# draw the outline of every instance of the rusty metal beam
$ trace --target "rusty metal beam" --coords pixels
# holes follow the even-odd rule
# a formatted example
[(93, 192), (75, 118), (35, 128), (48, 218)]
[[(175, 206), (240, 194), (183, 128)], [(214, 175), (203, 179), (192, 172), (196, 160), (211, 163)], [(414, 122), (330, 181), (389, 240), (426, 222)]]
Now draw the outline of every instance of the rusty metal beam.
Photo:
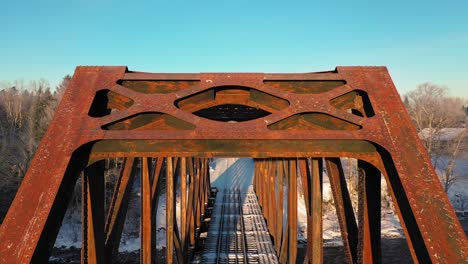
[(277, 205), (276, 196), (275, 177), (277, 169), (277, 164), (275, 159), (271, 160), (270, 161), (271, 170), (270, 172), (268, 182), (269, 180), (269, 192), (268, 190), (269, 196), (269, 204), (270, 212), (269, 217), (270, 221), (268, 222), (269, 226), (268, 227), (272, 236), (273, 240), (273, 241), (277, 241), (277, 235), (276, 231), (277, 223), (277, 215), (276, 217), (277, 211)]
[(322, 165), (322, 159), (312, 159), (311, 162), (311, 191), (310, 189), (311, 197), (310, 207), (311, 213), (311, 217), (308, 217), (308, 229), (311, 230), (311, 237), (308, 236), (308, 240), (311, 240), (312, 244), (312, 253), (311, 257), (312, 263), (323, 263), (323, 255), (322, 222), (322, 181), (323, 177), (322, 172), (323, 172)]
[(169, 264), (173, 263), (174, 239), (174, 197), (173, 188), (174, 190), (173, 158), (169, 157), (166, 160), (166, 219), (166, 253), (167, 263)]
[(159, 183), (160, 179), (161, 170), (164, 162), (164, 158), (160, 157), (161, 158), (157, 158), (155, 167), (153, 175), (155, 175), (153, 177), (151, 189), (151, 195), (153, 202), (153, 203), (157, 203), (154, 200), (156, 199), (158, 192)]
[[(294, 158), (300, 157), (325, 158), (349, 157), (365, 161), (383, 172), (389, 185), (415, 262), (461, 262), (467, 259), (467, 239), (444, 191), (385, 67), (339, 67), (329, 72), (295, 74), (233, 73), (159, 74), (127, 72), (126, 67), (78, 67), (55, 115), (0, 229), (0, 262), (15, 263), (44, 262), (48, 259), (74, 185), (79, 174), (85, 167), (106, 158), (119, 157), (192, 157), (201, 158), (234, 156)], [(266, 110), (272, 114), (254, 117), (247, 122), (217, 122), (212, 115), (204, 116), (190, 110), (202, 111), (204, 107), (221, 107), (229, 103)], [(206, 200), (205, 191), (208, 186), (198, 159), (194, 167), (193, 192), (189, 191), (193, 207), (188, 222), (194, 221), (186, 231), (191, 234), (199, 224)], [(278, 253), (283, 258), (287, 257), (286, 243), (279, 243)], [(289, 241), (287, 230), (278, 237), (278, 241)], [(263, 207), (268, 203), (268, 191), (263, 190)], [(153, 202), (157, 192), (154, 179), (151, 188)], [(378, 214), (371, 214), (369, 228)], [(362, 208), (372, 209), (372, 203)], [(193, 235), (189, 243), (195, 243)], [(257, 180), (256, 188), (261, 186)]]
[(105, 182), (104, 175), (105, 161), (103, 160), (85, 169), (83, 176), (82, 195), (83, 232), (82, 247), (81, 251), (82, 263), (105, 263), (105, 245), (104, 226), (105, 222), (104, 197), (104, 190)]
[(289, 235), (288, 248), (288, 263), (296, 263), (297, 257), (297, 220), (298, 222), (297, 215), (297, 159), (290, 159), (289, 162), (288, 188), (288, 224), (289, 232), (288, 237)]
[(359, 199), (358, 208), (359, 237), (358, 244), (358, 263), (382, 263), (381, 254), (381, 175), (380, 171), (371, 164), (358, 160), (359, 175), (358, 186)]
[(122, 167), (114, 189), (113, 196), (109, 207), (109, 211), (105, 227), (106, 241), (105, 239), (106, 255), (106, 259), (109, 260), (117, 253), (124, 225), (126, 215), (130, 199), (130, 194), (132, 187), (136, 167), (134, 158), (128, 158), (123, 161)]
[(283, 239), (283, 210), (284, 192), (283, 187), (285, 171), (286, 170), (284, 166), (285, 165), (282, 159), (279, 159), (277, 162), (278, 168), (277, 185), (277, 207), (276, 224), (277, 222), (276, 230), (277, 236), (276, 234), (277, 239), (275, 243), (275, 248), (278, 256), (280, 256), (280, 252)]
[(140, 158), (141, 178), (141, 207), (140, 230), (141, 247), (140, 254), (140, 259), (142, 263), (151, 263), (152, 261), (153, 247), (155, 247), (153, 237), (155, 232), (154, 229), (152, 200), (150, 170), (151, 158)]
[(187, 230), (189, 238), (187, 239), (189, 243), (187, 243), (191, 246), (195, 246), (195, 217), (194, 213), (195, 209), (195, 202), (196, 197), (194, 196), (195, 192), (195, 173), (194, 162), (192, 158), (188, 159), (189, 176), (190, 180), (189, 187), (188, 201), (187, 220), (187, 226), (188, 224)]
[[(160, 157), (155, 160), (155, 163), (152, 169), (151, 176), (152, 174), (151, 191), (151, 195), (152, 213), (154, 218), (153, 220), (156, 224), (156, 218), (161, 190), (163, 186), (162, 182), (163, 176), (161, 176), (163, 170), (163, 166), (165, 162), (165, 158)], [(157, 237), (157, 232), (153, 229), (154, 234), (151, 235), (153, 245), (156, 245)], [(156, 251), (156, 247), (152, 247), (153, 260), (157, 258)]]
[(298, 162), (300, 171), (303, 190), (304, 199), (306, 207), (307, 223), (307, 237), (306, 254), (305, 258), (304, 263), (312, 263), (313, 250), (312, 246), (313, 236), (312, 228), (313, 222), (311, 213), (312, 213), (311, 207), (312, 199), (312, 192), (311, 188), (312, 182), (310, 163), (308, 159), (304, 158), (300, 158)]
[(347, 186), (341, 162), (339, 158), (327, 158), (325, 161), (334, 201), (341, 232), (343, 243), (348, 263), (357, 263), (357, 246), (358, 230), (353, 209), (351, 200)]
[(181, 169), (180, 167), (181, 187), (181, 200), (180, 213), (181, 221), (180, 219), (181, 227), (181, 242), (183, 250), (185, 251), (187, 227), (187, 167), (186, 158), (182, 156), (180, 163)]
[(189, 139), (153, 140), (142, 139), (140, 140), (105, 140), (97, 142), (93, 145), (91, 156), (91, 160), (98, 160), (106, 158), (123, 157), (164, 157), (170, 155), (177, 155), (187, 157), (205, 158), (208, 157), (249, 157), (268, 158), (281, 156), (285, 158), (290, 157), (338, 157), (342, 156), (366, 159), (374, 159), (379, 156), (377, 149), (378, 146), (370, 142), (364, 140), (312, 139), (308, 139), (260, 139), (256, 140), (242, 139), (206, 140)]
[[(290, 221), (289, 223), (290, 218), (288, 216), (284, 219), (283, 215), (281, 215), (283, 224), (281, 227), (282, 236), (282, 240), (280, 246), (280, 253), (278, 254), (280, 262), (281, 263), (286, 263), (288, 260), (289, 238), (289, 232), (290, 230), (289, 225)], [(286, 182), (288, 193), (288, 203), (287, 212), (289, 212), (289, 182), (291, 169), (290, 171), (289, 167), (290, 165), (288, 160), (283, 160), (284, 175), (286, 178)], [(280, 185), (281, 189), (283, 185)], [(285, 201), (282, 198), (281, 201)], [(287, 226), (284, 229), (283, 226)], [(284, 210), (282, 207), (282, 211)]]
[(201, 224), (201, 218), (200, 220), (201, 212), (201, 201), (200, 197), (201, 191), (201, 185), (202, 185), (201, 181), (202, 167), (201, 169), (202, 160), (200, 159), (196, 159), (196, 164), (195, 162), (196, 168), (196, 177), (194, 183), (195, 183), (194, 202), (194, 218), (195, 228), (199, 228)]

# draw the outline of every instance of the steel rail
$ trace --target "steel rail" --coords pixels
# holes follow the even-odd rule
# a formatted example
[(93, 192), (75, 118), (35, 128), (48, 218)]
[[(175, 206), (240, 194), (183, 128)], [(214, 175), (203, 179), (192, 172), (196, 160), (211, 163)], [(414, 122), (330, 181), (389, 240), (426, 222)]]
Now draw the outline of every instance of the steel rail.
[(238, 189), (237, 192), (238, 192), (239, 212), (239, 218), (241, 222), (240, 224), (241, 228), (241, 241), (243, 252), (244, 263), (246, 264), (248, 263), (247, 252), (246, 236), (244, 222), (242, 197), (241, 194), (240, 189)]
[(220, 223), (218, 231), (217, 245), (216, 258), (216, 264), (219, 264), (220, 262), (221, 243), (224, 226), (224, 213), (225, 209), (226, 193), (226, 189), (223, 189), (223, 196), (221, 208), (221, 214)]

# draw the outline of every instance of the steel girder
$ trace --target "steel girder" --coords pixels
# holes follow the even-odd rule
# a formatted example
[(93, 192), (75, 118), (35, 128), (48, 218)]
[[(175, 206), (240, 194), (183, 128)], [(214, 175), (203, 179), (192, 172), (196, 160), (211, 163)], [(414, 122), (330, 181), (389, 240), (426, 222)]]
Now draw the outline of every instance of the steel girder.
[[(414, 262), (456, 263), (467, 260), (467, 239), (444, 191), (385, 67), (337, 67), (335, 71), (297, 74), (231, 73), (173, 74), (129, 72), (126, 67), (78, 67), (71, 81), (0, 229), (0, 263), (22, 263), (46, 261), (57, 235), (73, 186), (81, 171), (85, 170), (85, 174), (100, 170), (100, 160), (112, 157), (126, 157), (130, 164), (135, 157), (198, 157), (247, 156), (257, 158), (294, 158), (285, 161), (290, 176), (295, 174), (294, 163), (299, 162), (304, 182), (308, 182), (310, 218), (314, 219), (314, 208), (320, 207), (316, 200), (321, 196), (314, 184), (319, 184), (317, 158), (325, 158), (327, 168), (334, 183), (334, 198), (342, 201), (340, 226), (347, 229), (346, 247), (351, 260), (366, 262), (379, 261), (376, 246), (375, 204), (371, 198), (377, 194), (372, 189), (381, 171), (388, 183)], [(358, 158), (362, 172), (362, 220), (358, 227), (350, 223), (345, 190), (339, 183), (342, 175), (338, 157)], [(311, 243), (309, 252), (311, 261), (321, 262), (317, 244)], [(294, 256), (282, 254), (282, 246), (278, 250), (280, 258), (293, 260)], [(363, 242), (358, 245), (354, 238), (362, 232)], [(322, 239), (315, 229), (310, 232), (316, 240)], [(99, 180), (89, 178), (91, 186), (99, 186)], [(296, 181), (287, 177), (288, 184), (292, 189)], [(93, 187), (84, 191), (92, 199)], [(285, 251), (294, 251), (290, 244), (285, 244)], [(257, 162), (257, 170), (269, 167)], [(154, 188), (143, 181), (142, 188)], [(272, 219), (275, 212), (264, 212)], [(263, 195), (256, 184), (257, 194)], [(278, 236), (278, 231), (269, 231)], [(198, 189), (206, 194), (206, 189)]]

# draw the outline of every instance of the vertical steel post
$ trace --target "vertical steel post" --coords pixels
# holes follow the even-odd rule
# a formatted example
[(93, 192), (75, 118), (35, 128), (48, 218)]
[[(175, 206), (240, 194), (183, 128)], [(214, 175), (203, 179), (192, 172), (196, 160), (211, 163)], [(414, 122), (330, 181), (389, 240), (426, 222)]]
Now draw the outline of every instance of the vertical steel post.
[(277, 167), (276, 164), (276, 160), (272, 159), (270, 162), (271, 170), (269, 174), (269, 192), (268, 190), (269, 195), (269, 199), (270, 217), (269, 226), (270, 234), (272, 235), (274, 243), (278, 243), (277, 238), (276, 229), (277, 223), (276, 225), (277, 218), (276, 213), (277, 215), (277, 206), (275, 190), (275, 176)]
[(297, 196), (297, 159), (289, 159), (289, 169), (290, 169), (288, 177), (288, 221), (289, 235), (288, 252), (288, 263), (296, 263), (297, 257)]
[(174, 192), (173, 194), (174, 185), (173, 162), (172, 156), (166, 159), (166, 227), (167, 225), (166, 232), (166, 264), (173, 264), (174, 238), (174, 202), (173, 204), (174, 196)]
[(322, 181), (323, 177), (322, 158), (313, 158), (311, 161), (312, 182), (311, 187), (312, 187), (311, 192), (311, 201), (312, 219), (308, 221), (308, 227), (310, 223), (312, 226), (312, 237), (310, 238), (312, 241), (312, 263), (323, 263), (323, 252), (322, 223)]
[(343, 243), (348, 263), (357, 263), (357, 252), (358, 230), (352, 205), (343, 170), (342, 164), (339, 158), (326, 158), (325, 161), (329, 178), (334, 201), (337, 215), (340, 226)]
[(104, 201), (104, 191), (105, 181), (104, 176), (105, 160), (101, 160), (91, 165), (84, 170), (82, 188), (83, 224), (83, 238), (82, 243), (83, 243), (81, 252), (82, 256), (81, 261), (84, 263), (104, 263), (105, 242), (104, 231), (105, 218)]
[(152, 244), (153, 240), (152, 239), (153, 231), (154, 227), (152, 213), (152, 205), (151, 188), (150, 169), (149, 164), (151, 164), (151, 158), (140, 158), (141, 192), (141, 206), (140, 229), (141, 249), (140, 253), (140, 257), (141, 263), (152, 263), (152, 249), (155, 245)]
[(106, 241), (105, 240), (106, 254), (106, 260), (110, 261), (112, 257), (117, 255), (118, 249), (120, 242), (126, 216), (130, 199), (130, 196), (136, 167), (134, 158), (125, 158), (118, 178), (114, 190), (112, 199), (109, 207), (109, 211), (105, 227)]
[(181, 168), (180, 167), (181, 183), (181, 204), (180, 208), (181, 226), (181, 242), (183, 250), (184, 250), (185, 252), (186, 248), (187, 226), (186, 227), (187, 217), (187, 169), (186, 158), (182, 157), (180, 162)]
[(284, 219), (283, 214), (284, 192), (283, 184), (284, 180), (285, 172), (285, 163), (283, 159), (279, 159), (278, 162), (278, 180), (277, 185), (278, 189), (277, 204), (278, 211), (277, 209), (277, 237), (278, 237), (276, 245), (276, 251), (278, 256), (282, 255), (281, 254), (281, 250), (284, 239), (283, 228), (283, 221)]
[(359, 222), (359, 242), (358, 263), (381, 263), (381, 191), (381, 176), (380, 171), (370, 164), (362, 160), (358, 160), (359, 176), (358, 188), (359, 196), (358, 216)]

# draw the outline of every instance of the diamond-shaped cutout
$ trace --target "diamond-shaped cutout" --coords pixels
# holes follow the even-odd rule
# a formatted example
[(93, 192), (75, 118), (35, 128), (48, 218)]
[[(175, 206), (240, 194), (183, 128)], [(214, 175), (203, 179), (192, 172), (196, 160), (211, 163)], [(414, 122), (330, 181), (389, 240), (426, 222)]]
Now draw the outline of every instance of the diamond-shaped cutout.
[(375, 115), (367, 93), (361, 90), (355, 90), (339, 96), (335, 98), (330, 101), (331, 104), (338, 109), (349, 111), (353, 114), (362, 117), (371, 117)]
[(252, 120), (260, 118), (289, 107), (289, 101), (278, 97), (249, 87), (239, 86), (221, 86), (219, 87), (214, 87), (196, 94), (194, 94), (178, 100), (175, 103), (176, 107), (190, 112), (197, 116), (216, 121), (235, 121), (239, 122)]
[(96, 92), (95, 96), (91, 105), (88, 115), (92, 117), (102, 117), (110, 114), (114, 112), (124, 110), (129, 108), (135, 103), (132, 99), (113, 91), (111, 91), (108, 89), (103, 89)]

